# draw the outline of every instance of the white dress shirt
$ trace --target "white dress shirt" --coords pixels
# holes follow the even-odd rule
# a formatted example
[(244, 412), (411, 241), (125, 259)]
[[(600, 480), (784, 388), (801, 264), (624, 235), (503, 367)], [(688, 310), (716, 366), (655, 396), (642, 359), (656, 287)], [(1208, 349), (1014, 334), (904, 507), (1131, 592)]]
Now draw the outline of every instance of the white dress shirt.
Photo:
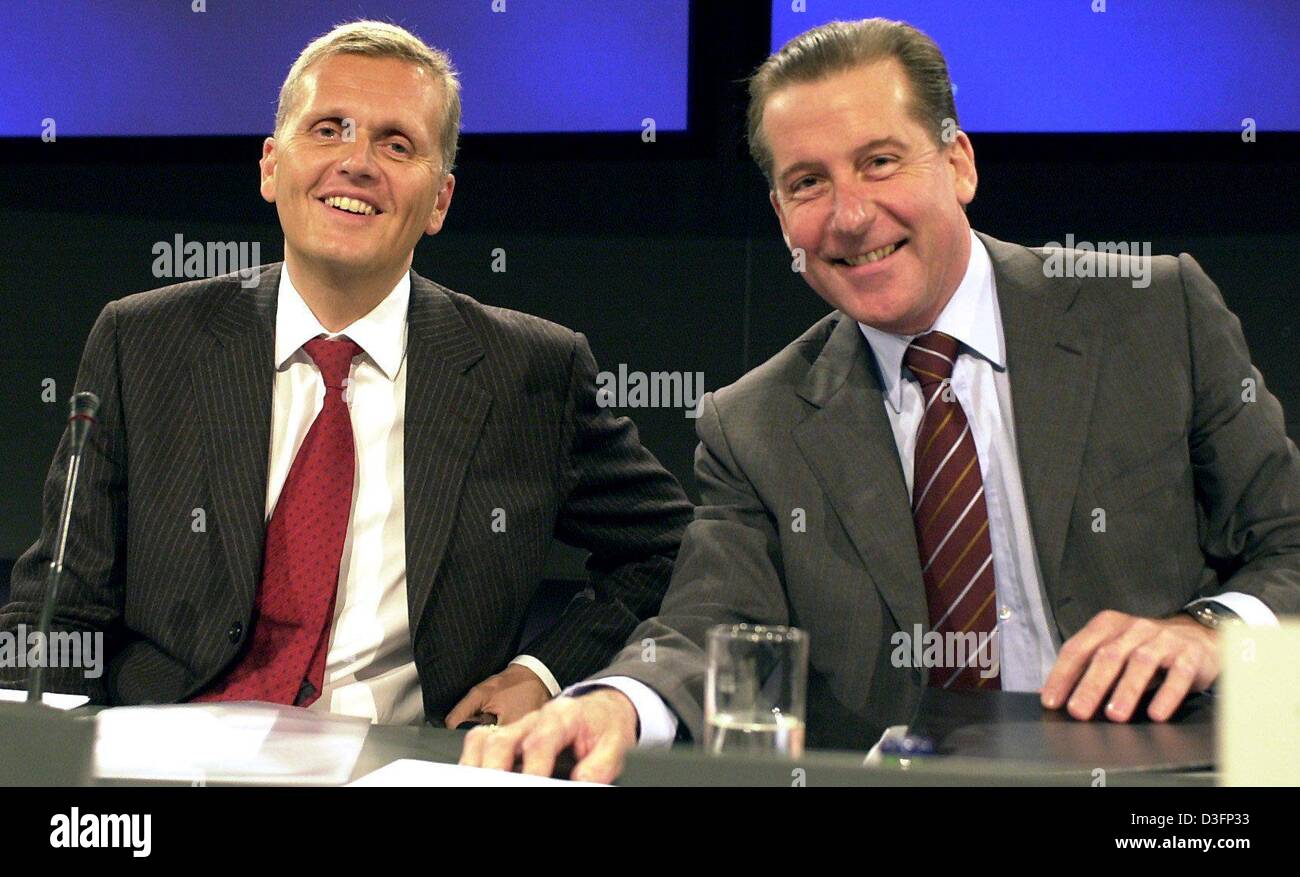
[[(1017, 455), (1011, 393), (1005, 355), (1005, 341), (991, 260), (981, 240), (971, 231), (971, 253), (962, 281), (930, 330), (944, 332), (962, 343), (950, 380), (953, 392), (968, 418), (984, 484), (996, 585), (998, 657), (1003, 691), (1039, 691), (1054, 664), (1061, 644), (1044, 590)], [(914, 450), (926, 402), (919, 382), (902, 361), (913, 336), (896, 335), (859, 323), (879, 367), (886, 410), (910, 495), (912, 488)], [(659, 697), (644, 684), (625, 676), (600, 681), (625, 693), (639, 711), (642, 745), (663, 745), (674, 738), (678, 721)], [(1278, 622), (1271, 610), (1255, 596), (1231, 591), (1211, 598), (1232, 610), (1249, 624), (1272, 625)]]
[[(349, 405), (356, 452), (353, 500), (341, 558), (338, 588), (322, 692), (310, 709), (363, 717), (384, 724), (421, 724), (424, 719), (423, 699), (411, 643), (405, 562), (404, 463), (407, 316), (411, 284), (407, 271), (387, 297), (371, 311), (336, 334), (326, 331), (295, 289), (286, 266), (280, 273), (275, 332), (275, 371), (265, 519), (268, 524), (296, 454), (324, 403), (324, 384), (318, 368), (302, 347), (312, 338), (347, 336), (364, 350), (352, 363), (345, 398)], [(554, 696), (560, 688), (545, 666), (530, 656), (515, 659), (538, 675)]]

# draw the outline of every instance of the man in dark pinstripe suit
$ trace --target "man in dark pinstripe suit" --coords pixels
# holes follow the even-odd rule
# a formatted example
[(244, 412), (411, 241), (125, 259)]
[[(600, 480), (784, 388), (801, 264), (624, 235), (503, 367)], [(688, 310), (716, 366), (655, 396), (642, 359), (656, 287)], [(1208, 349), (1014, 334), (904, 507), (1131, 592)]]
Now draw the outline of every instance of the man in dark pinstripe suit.
[[(285, 263), (263, 267), (251, 288), (234, 275), (185, 283), (109, 302), (90, 331), (76, 385), (103, 400), (83, 465), (56, 629), (105, 634), (108, 672), (94, 678), (72, 667), (48, 671), (51, 687), (114, 704), (248, 698), (269, 671), (293, 673), (297, 694), (281, 701), (388, 722), (460, 721), (482, 713), (508, 723), (603, 666), (660, 603), (691, 507), (676, 481), (639, 443), (635, 428), (596, 402), (596, 366), (583, 336), (535, 317), (482, 305), (411, 272), (414, 244), (441, 229), (453, 192), (460, 89), (447, 58), (395, 26), (363, 21), (336, 29), (308, 46), (285, 79), (274, 135), (263, 146), (261, 193), (276, 206), (285, 235)], [(0, 630), (36, 626), (66, 473), (66, 435), (46, 480), (43, 534), (14, 566), (11, 603), (0, 611)], [(519, 655), (521, 631), (553, 536), (590, 551), (591, 586)], [(302, 588), (300, 571), (323, 563), (328, 594), (313, 602), (316, 678), (273, 645), (269, 588)], [(312, 515), (339, 497), (322, 488), (316, 426), (332, 410), (353, 448), (339, 514), (347, 533), (331, 546)], [(326, 405), (331, 380), (311, 349), (347, 344), (339, 408)], [(274, 585), (268, 531), (298, 567)], [(276, 509), (295, 503), (297, 521), (276, 523)], [(12, 667), (0, 672), (4, 685), (23, 681)]]

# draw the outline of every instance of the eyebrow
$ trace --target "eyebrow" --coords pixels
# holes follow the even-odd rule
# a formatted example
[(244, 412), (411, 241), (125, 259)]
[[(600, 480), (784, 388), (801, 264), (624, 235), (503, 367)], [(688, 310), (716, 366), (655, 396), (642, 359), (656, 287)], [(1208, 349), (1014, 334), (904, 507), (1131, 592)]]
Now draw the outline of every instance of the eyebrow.
[[(905, 151), (908, 145), (894, 136), (887, 136), (874, 139), (854, 150), (855, 157), (887, 147), (900, 151)], [(790, 178), (822, 167), (824, 163), (813, 161), (800, 161), (792, 165), (780, 174), (779, 178), (783, 184), (790, 182)]]

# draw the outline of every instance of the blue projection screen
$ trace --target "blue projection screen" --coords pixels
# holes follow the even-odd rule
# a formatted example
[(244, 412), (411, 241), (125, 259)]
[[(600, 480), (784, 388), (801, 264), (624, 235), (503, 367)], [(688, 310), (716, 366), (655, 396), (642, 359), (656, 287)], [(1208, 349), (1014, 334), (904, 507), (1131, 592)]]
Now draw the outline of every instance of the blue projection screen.
[(933, 37), (948, 58), (962, 128), (974, 132), (1109, 132), (1240, 131), (1247, 117), (1261, 130), (1300, 130), (1300, 79), (1294, 69), (1300, 53), (1300, 0), (1106, 0), (1103, 11), (1093, 11), (1094, 0), (803, 0), (773, 0), (773, 51), (801, 32), (834, 19), (850, 20), (876, 16), (907, 21)]
[(643, 118), (653, 118), (657, 131), (681, 131), (687, 128), (689, 1), (681, 0), (507, 0), (494, 11), (492, 0), (205, 0), (206, 11), (194, 12), (190, 0), (5, 0), (3, 74), (0, 80), (0, 136), (40, 136), (43, 119), (54, 118), (59, 136), (260, 135), (271, 133), (279, 87), (294, 58), (309, 41), (341, 22), (367, 17), (399, 23), (450, 54), (463, 82), (463, 130), (467, 133), (640, 132)]

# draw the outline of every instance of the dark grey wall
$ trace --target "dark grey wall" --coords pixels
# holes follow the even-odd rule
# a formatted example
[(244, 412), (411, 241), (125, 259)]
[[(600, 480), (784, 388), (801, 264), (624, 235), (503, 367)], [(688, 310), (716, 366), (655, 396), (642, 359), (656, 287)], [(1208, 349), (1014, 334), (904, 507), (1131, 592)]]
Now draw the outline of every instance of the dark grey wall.
[[(704, 372), (707, 390), (724, 385), (775, 352), (826, 311), (826, 306), (793, 273), (756, 173), (704, 160), (476, 162), (467, 151), (447, 231), (417, 248), (415, 267), (421, 273), (486, 302), (536, 313), (585, 332), (604, 368)], [(94, 318), (107, 300), (164, 284), (150, 274), (153, 244), (181, 233), (187, 240), (260, 241), (264, 260), (279, 259), (282, 247), (273, 209), (256, 196), (251, 143), (247, 161), (171, 166), (10, 164), (0, 171), (0, 260), (9, 279), (5, 319), (0, 327), (0, 461), (0, 557), (14, 557), (36, 537), (40, 485), (58, 440), (82, 345)], [(1292, 435), (1300, 435), (1300, 380), (1292, 363), (1300, 293), (1300, 236), (1293, 209), (1278, 206), (1295, 177), (1270, 167), (1129, 164), (1104, 168), (1009, 162), (982, 164), (981, 194), (969, 212), (975, 228), (1028, 244), (1063, 239), (1067, 232), (1086, 240), (1151, 240), (1155, 252), (1191, 251), (1215, 280), (1242, 321), (1258, 365), (1287, 408)], [(694, 433), (679, 409), (631, 411), (647, 445), (693, 490), (690, 478)], [(1231, 210), (1214, 198), (1226, 178), (1238, 185)], [(40, 401), (44, 378), (57, 381), (58, 403)], [(507, 272), (491, 272), (492, 250), (505, 249)], [(1171, 177), (1184, 188), (1150, 195), (1152, 187), (1165, 190)], [(731, 187), (720, 177), (731, 172), (738, 178)]]

